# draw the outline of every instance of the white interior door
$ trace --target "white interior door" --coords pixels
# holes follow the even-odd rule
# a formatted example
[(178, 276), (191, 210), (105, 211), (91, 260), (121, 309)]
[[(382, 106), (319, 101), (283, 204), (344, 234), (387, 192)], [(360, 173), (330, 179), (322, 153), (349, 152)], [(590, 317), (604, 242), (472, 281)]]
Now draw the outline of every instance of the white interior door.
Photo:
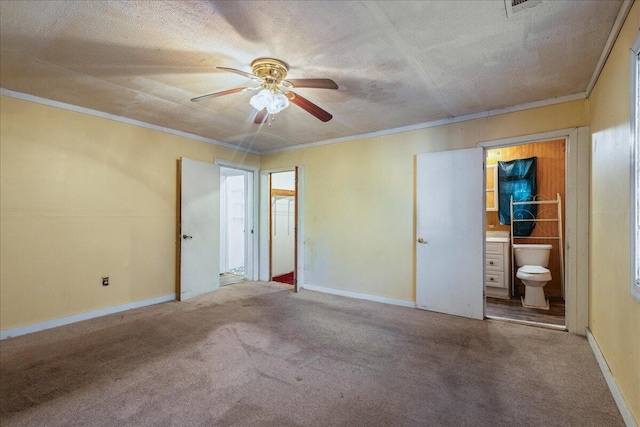
[(219, 191), (220, 187), (220, 174), (218, 165), (181, 157), (181, 199), (180, 222), (180, 300), (184, 300), (218, 289), (220, 285), (219, 271), (220, 263), (220, 241), (219, 237), (220, 223)]
[(484, 211), (483, 148), (470, 149), (421, 154), (417, 156), (417, 190), (416, 283), (416, 306), (423, 309), (478, 319), (484, 319), (483, 277), (484, 273)]

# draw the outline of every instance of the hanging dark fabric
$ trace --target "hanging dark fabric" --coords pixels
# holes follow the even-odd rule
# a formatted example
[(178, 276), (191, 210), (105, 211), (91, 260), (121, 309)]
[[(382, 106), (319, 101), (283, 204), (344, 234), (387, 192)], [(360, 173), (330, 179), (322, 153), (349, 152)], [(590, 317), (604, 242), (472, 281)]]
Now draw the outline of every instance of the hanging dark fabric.
[[(537, 157), (533, 157), (525, 159), (519, 159), (505, 162), (499, 161), (498, 166), (499, 217), (500, 224), (511, 224), (510, 201), (510, 197), (513, 196), (513, 202), (520, 202), (533, 201), (537, 193), (536, 176), (536, 171)], [(514, 205), (514, 216), (516, 220), (521, 219), (536, 218), (537, 214), (537, 205), (534, 204)], [(535, 221), (526, 221), (524, 222), (515, 222), (513, 226), (513, 232), (514, 236), (529, 236), (532, 232), (535, 226)]]

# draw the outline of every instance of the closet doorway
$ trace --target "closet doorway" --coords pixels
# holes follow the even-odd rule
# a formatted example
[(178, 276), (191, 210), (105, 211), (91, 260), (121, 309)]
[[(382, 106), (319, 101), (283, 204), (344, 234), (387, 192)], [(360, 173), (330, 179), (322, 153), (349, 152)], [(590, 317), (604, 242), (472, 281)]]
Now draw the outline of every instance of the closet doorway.
[(297, 222), (297, 170), (269, 173), (269, 231), (270, 235), (269, 256), (269, 280), (290, 285), (297, 291), (296, 282)]

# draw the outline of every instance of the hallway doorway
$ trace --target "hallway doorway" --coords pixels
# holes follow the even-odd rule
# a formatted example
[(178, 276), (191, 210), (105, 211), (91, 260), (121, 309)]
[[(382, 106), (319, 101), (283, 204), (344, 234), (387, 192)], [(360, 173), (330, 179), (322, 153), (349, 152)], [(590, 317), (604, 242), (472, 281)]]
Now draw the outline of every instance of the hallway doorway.
[(251, 250), (252, 230), (250, 226), (253, 172), (229, 167), (220, 167), (220, 282), (221, 286), (242, 282), (251, 278)]

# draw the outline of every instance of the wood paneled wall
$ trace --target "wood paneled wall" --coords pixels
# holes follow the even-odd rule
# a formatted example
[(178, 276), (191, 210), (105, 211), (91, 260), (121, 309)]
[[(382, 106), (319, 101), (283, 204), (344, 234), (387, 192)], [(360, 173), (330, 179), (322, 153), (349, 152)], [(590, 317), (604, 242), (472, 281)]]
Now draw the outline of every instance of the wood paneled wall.
[[(556, 140), (487, 150), (487, 165), (497, 164), (498, 161), (505, 161), (533, 157), (537, 157), (537, 192), (545, 199), (555, 199), (559, 193), (562, 201), (562, 220), (563, 228), (562, 232), (564, 237), (565, 211), (564, 207), (565, 199), (565, 140)], [(544, 287), (545, 295), (555, 297), (561, 297), (561, 277), (562, 273), (559, 255), (559, 240), (525, 239), (516, 239), (515, 243), (553, 244), (553, 248), (550, 256), (549, 267), (553, 279)], [(537, 222), (532, 235), (537, 237), (548, 236), (557, 236), (557, 222)], [(510, 230), (510, 225), (503, 225), (499, 223), (497, 211), (487, 211), (487, 230)], [(555, 218), (555, 212), (548, 211), (557, 209), (556, 205), (538, 205), (538, 218)], [(524, 295), (524, 287), (518, 279), (516, 279), (516, 289), (520, 295)]]

